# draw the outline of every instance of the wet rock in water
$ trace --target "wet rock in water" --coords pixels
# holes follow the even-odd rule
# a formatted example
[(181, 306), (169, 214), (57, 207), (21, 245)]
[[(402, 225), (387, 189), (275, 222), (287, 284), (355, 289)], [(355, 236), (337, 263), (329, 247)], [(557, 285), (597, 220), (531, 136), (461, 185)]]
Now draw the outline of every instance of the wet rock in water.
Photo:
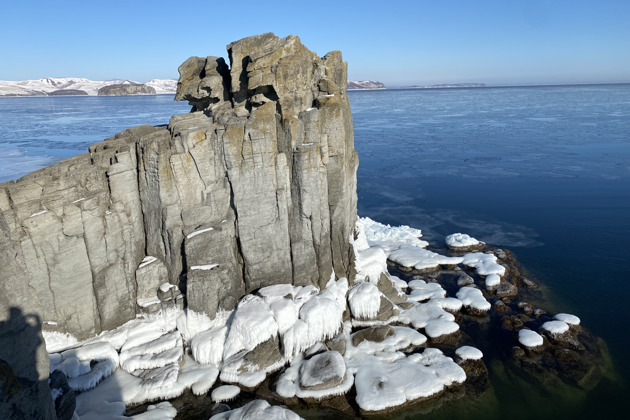
[(394, 331), (392, 327), (388, 326), (380, 326), (360, 330), (352, 335), (352, 343), (354, 347), (358, 346), (361, 342), (366, 341), (377, 342), (381, 342), (387, 338), (394, 335)]
[(510, 307), (506, 305), (503, 301), (499, 300), (498, 300), (493, 303), (493, 310), (500, 314), (503, 314), (511, 312), (511, 311)]
[(525, 314), (529, 315), (533, 314), (534, 308), (532, 305), (526, 302), (518, 302), (517, 304), (517, 308), (523, 312)]
[(346, 366), (342, 355), (335, 351), (328, 351), (314, 356), (303, 364), (300, 368), (300, 378), (299, 383), (301, 388), (309, 390), (321, 390), (331, 388), (341, 384), (345, 380), (346, 374)]
[(466, 273), (462, 273), (459, 277), (457, 281), (458, 288), (459, 287), (461, 287), (469, 285), (474, 285), (474, 280), (471, 276)]
[(500, 298), (507, 297), (512, 297), (517, 295), (518, 293), (518, 288), (512, 284), (508, 281), (501, 281), (496, 291), (496, 296)]

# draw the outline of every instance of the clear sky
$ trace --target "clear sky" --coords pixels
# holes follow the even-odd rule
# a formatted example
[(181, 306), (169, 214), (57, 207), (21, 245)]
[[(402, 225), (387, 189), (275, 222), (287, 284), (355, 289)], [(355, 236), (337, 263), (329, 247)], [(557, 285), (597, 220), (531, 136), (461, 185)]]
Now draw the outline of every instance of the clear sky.
[(145, 81), (152, 78), (178, 78), (177, 68), (188, 56), (227, 56), (225, 44), (250, 35), (273, 31), (277, 36), (298, 35), (306, 46), (321, 55), (331, 50), (341, 50), (349, 66), (349, 79), (354, 80), (379, 80), (390, 86), (419, 84), (478, 82), (492, 84), (582, 83), (589, 82), (630, 82), (630, 0), (507, 0), (327, 1), (271, 1), (196, 1), (92, 0), (70, 1), (10, 0), (0, 6), (0, 80), (20, 80), (44, 77), (85, 77), (93, 80), (126, 79)]

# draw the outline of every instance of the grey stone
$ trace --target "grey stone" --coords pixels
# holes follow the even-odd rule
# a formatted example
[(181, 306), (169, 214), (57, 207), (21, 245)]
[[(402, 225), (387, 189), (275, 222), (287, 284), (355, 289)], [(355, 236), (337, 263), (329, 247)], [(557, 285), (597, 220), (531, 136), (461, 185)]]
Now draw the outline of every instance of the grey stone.
[[(220, 57), (191, 58), (181, 65), (177, 99), (191, 102), (193, 113), (172, 117), (168, 127), (134, 126), (90, 147), (88, 152), (27, 175), (16, 182), (0, 184), (0, 225), (2, 229), (3, 277), (16, 279), (3, 298), (3, 306), (27, 301), (29, 310), (82, 340), (135, 318), (138, 299), (153, 297), (162, 283), (175, 284), (185, 295), (190, 309), (213, 316), (219, 308), (232, 309), (240, 297), (263, 286), (280, 283), (325, 286), (334, 270), (336, 276), (353, 278), (355, 256), (350, 242), (356, 219), (356, 171), (358, 164), (346, 84), (347, 68), (338, 51), (320, 58), (301, 44), (298, 37), (279, 38), (271, 33), (239, 40), (228, 46), (230, 69)], [(146, 255), (158, 259), (153, 263), (139, 268)]]
[(496, 290), (496, 296), (499, 298), (509, 297), (516, 296), (518, 293), (518, 288), (509, 282), (507, 281), (501, 281), (497, 289)]
[(321, 390), (331, 388), (340, 384), (345, 380), (346, 374), (346, 366), (343, 358), (340, 353), (333, 351), (328, 351), (316, 355), (304, 362), (300, 368), (300, 378), (299, 382), (302, 389), (315, 390)]
[(393, 328), (390, 326), (380, 326), (378, 327), (367, 328), (357, 332), (352, 335), (352, 343), (355, 347), (359, 345), (362, 341), (380, 342), (384, 341), (388, 337), (395, 335)]

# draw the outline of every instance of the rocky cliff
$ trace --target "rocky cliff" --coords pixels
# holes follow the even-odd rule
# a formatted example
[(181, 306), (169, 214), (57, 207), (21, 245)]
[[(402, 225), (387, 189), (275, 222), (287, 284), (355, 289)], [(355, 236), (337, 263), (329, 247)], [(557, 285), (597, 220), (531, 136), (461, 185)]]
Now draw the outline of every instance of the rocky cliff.
[(240, 296), (266, 285), (281, 283), (324, 285), (332, 276), (351, 276), (354, 255), (350, 243), (356, 217), (356, 172), (358, 160), (354, 147), (351, 115), (345, 89), (346, 67), (338, 51), (319, 58), (292, 36), (281, 39), (269, 33), (240, 40), (228, 46), (230, 67), (221, 57), (191, 57), (180, 68), (177, 99), (190, 101), (192, 113), (173, 117), (167, 127), (136, 126), (90, 147), (90, 151), (0, 186), (0, 254), (2, 319), (8, 318), (8, 307), (15, 306), (40, 316), (45, 328), (67, 331), (81, 339), (117, 326), (136, 316), (156, 295), (159, 286), (166, 282), (180, 286), (190, 308), (213, 316), (219, 308), (232, 309)]

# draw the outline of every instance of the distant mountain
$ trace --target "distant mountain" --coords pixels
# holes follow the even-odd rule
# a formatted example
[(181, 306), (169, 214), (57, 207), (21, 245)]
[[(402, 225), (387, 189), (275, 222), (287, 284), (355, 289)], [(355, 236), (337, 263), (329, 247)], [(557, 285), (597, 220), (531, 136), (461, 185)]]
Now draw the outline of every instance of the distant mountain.
[(347, 90), (372, 89), (384, 89), (386, 88), (384, 84), (380, 82), (376, 81), (347, 81)]
[(444, 88), (458, 88), (481, 87), (485, 87), (486, 85), (487, 84), (479, 83), (456, 83), (454, 84), (439, 84), (429, 85), (411, 86), (411, 88), (421, 89)]
[[(104, 87), (114, 85), (141, 85), (141, 83), (127, 80), (94, 81), (84, 78), (42, 78), (36, 80), (14, 81), (0, 81), (0, 96), (24, 96), (75, 95), (97, 95), (99, 90)], [(154, 89), (156, 94), (175, 94), (177, 84), (177, 80), (163, 79), (153, 79), (143, 84)], [(131, 92), (135, 89), (127, 89)]]
[(123, 83), (108, 85), (101, 87), (98, 91), (98, 96), (116, 96), (139, 95), (155, 95), (156, 91), (153, 87), (138, 83), (128, 81), (124, 81)]

